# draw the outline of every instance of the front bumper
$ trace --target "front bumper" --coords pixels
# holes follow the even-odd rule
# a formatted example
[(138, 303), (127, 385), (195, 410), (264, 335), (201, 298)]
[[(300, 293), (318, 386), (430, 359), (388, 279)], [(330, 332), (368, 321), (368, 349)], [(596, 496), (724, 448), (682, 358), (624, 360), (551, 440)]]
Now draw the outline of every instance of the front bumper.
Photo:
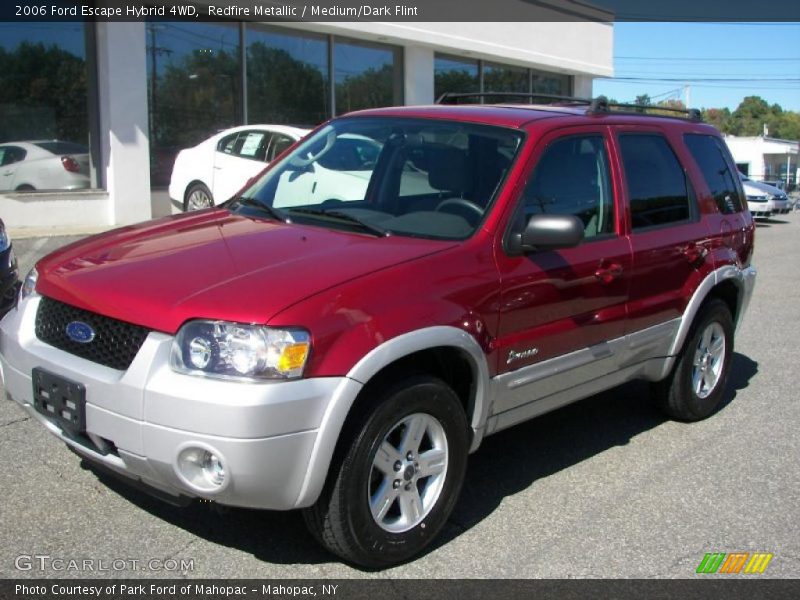
[[(349, 378), (316, 378), (285, 382), (252, 383), (215, 380), (176, 373), (168, 366), (172, 336), (152, 331), (126, 372), (108, 368), (47, 345), (35, 337), (34, 328), (39, 296), (27, 298), (0, 323), (0, 371), (7, 394), (45, 427), (83, 457), (172, 496), (203, 497), (228, 505), (270, 509), (288, 509), (311, 505), (316, 500), (329, 466), (330, 455), (324, 451), (338, 431), (327, 430), (332, 406), (349, 405), (362, 386)], [(33, 408), (32, 370), (37, 367), (86, 386), (86, 433), (78, 435), (69, 433)], [(191, 447), (216, 453), (225, 467), (224, 485), (211, 489), (195, 482), (178, 460), (180, 452)]]

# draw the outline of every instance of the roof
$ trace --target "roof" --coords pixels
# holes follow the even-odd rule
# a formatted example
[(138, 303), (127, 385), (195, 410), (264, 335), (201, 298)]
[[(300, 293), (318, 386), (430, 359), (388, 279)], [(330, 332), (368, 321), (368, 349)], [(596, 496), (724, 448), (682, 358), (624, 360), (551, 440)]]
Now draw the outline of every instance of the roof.
[(570, 124), (579, 124), (596, 123), (600, 120), (605, 123), (630, 123), (669, 124), (673, 126), (677, 123), (708, 128), (709, 125), (671, 116), (654, 114), (639, 114), (627, 112), (591, 112), (586, 105), (551, 104), (521, 104), (505, 103), (503, 104), (440, 104), (420, 106), (405, 106), (370, 109), (348, 113), (347, 116), (361, 117), (378, 116), (391, 116), (411, 118), (454, 119), (461, 121), (510, 127), (521, 128), (530, 123), (551, 119), (569, 119)]

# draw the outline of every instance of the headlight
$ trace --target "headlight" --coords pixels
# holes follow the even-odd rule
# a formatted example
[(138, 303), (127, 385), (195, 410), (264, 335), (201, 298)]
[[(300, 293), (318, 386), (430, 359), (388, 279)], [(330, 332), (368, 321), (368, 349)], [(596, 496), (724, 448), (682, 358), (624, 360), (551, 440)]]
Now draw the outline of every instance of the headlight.
[(748, 201), (757, 202), (766, 202), (768, 197), (764, 196), (756, 196), (748, 195), (747, 198)]
[(0, 220), (0, 252), (5, 251), (10, 246), (10, 241), (6, 232), (4, 224), (2, 220)]
[(19, 296), (19, 301), (24, 300), (35, 292), (36, 285), (38, 278), (38, 273), (35, 267), (28, 272), (20, 289)]
[(174, 370), (183, 373), (227, 379), (288, 379), (301, 377), (310, 352), (310, 337), (307, 331), (299, 329), (279, 329), (220, 321), (197, 320), (186, 323), (178, 333), (173, 343), (171, 357), (171, 365)]

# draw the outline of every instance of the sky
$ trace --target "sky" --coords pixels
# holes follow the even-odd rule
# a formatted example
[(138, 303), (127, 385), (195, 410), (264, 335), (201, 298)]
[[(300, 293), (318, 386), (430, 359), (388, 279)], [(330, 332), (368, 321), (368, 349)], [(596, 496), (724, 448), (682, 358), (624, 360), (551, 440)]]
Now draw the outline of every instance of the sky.
[(686, 103), (685, 85), (689, 85), (689, 101), (692, 108), (736, 108), (743, 98), (750, 95), (760, 96), (770, 104), (776, 103), (787, 109), (800, 112), (800, 23), (663, 23), (617, 22), (614, 26), (614, 80), (595, 79), (594, 95), (602, 94), (621, 102), (633, 101), (637, 95), (648, 94), (654, 101), (678, 97)]

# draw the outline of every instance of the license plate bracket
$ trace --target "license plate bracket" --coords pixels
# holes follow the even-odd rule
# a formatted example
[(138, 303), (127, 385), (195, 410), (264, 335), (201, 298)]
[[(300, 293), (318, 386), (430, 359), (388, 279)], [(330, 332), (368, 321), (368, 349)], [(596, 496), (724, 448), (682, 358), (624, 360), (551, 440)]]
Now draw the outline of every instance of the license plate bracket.
[(81, 384), (37, 367), (32, 370), (33, 394), (34, 407), (40, 413), (58, 425), (65, 431), (72, 434), (79, 434), (85, 432), (86, 424), (85, 409), (86, 399), (85, 386)]

